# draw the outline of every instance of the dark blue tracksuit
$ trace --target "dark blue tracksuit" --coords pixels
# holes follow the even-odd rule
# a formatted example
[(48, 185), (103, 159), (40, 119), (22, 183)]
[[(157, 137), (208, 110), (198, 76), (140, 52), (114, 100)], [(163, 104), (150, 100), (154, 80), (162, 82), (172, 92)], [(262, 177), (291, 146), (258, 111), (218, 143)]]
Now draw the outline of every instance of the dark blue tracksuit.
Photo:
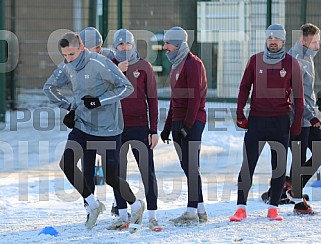
[(188, 133), (186, 138), (182, 138), (180, 135), (180, 130), (183, 126), (183, 121), (174, 121), (172, 124), (172, 132), (174, 143), (175, 149), (178, 155), (180, 162), (182, 168), (187, 178), (188, 194), (188, 202), (187, 207), (197, 208), (199, 202), (203, 203), (202, 183), (199, 169), (200, 165), (200, 155), (201, 139), (203, 131), (204, 131), (205, 123), (196, 120), (194, 124)]
[[(149, 128), (146, 126), (134, 126), (125, 128), (122, 134), (122, 145), (120, 155), (121, 160), (120, 161), (119, 173), (121, 178), (126, 179), (127, 171), (127, 154), (129, 149), (129, 145), (131, 145), (132, 151), (137, 163), (142, 179), (144, 186), (147, 205), (147, 210), (157, 210), (157, 204), (158, 190), (153, 157), (153, 150), (150, 149), (148, 142)], [(118, 192), (114, 191), (118, 209), (123, 209), (127, 208), (127, 204), (125, 200), (121, 198)]]
[(285, 179), (287, 159), (287, 153), (289, 142), (290, 119), (288, 115), (283, 116), (263, 117), (249, 115), (248, 131), (245, 133), (243, 149), (243, 160), (240, 172), (238, 178), (238, 197), (237, 204), (241, 204), (246, 205), (248, 194), (252, 184), (253, 175), (260, 155), (265, 144), (268, 143), (271, 148), (271, 164), (272, 168), (271, 187), (271, 195), (270, 204), (276, 206), (277, 206), (281, 195)]

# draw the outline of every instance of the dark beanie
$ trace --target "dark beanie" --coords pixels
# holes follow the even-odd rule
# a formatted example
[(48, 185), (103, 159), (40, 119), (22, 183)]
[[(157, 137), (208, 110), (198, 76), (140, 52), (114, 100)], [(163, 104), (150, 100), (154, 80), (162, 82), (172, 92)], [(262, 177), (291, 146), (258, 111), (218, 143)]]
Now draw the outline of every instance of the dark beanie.
[(187, 42), (188, 36), (187, 32), (182, 28), (177, 26), (173, 27), (165, 32), (164, 38), (164, 42), (166, 42), (178, 47), (183, 43), (181, 42)]
[(116, 31), (113, 37), (114, 42), (113, 45), (115, 49), (116, 47), (122, 43), (129, 43), (133, 45), (134, 45), (134, 37), (133, 35), (129, 30), (125, 29), (120, 29)]
[(281, 40), (284, 41), (286, 40), (286, 32), (283, 26), (279, 24), (273, 24), (269, 26), (266, 31), (266, 39), (267, 39), (271, 36), (272, 36)]
[(102, 37), (98, 30), (96, 28), (92, 27), (87, 27), (79, 33), (80, 36), (82, 40), (85, 47), (88, 48), (97, 47), (95, 46), (101, 45), (103, 44)]

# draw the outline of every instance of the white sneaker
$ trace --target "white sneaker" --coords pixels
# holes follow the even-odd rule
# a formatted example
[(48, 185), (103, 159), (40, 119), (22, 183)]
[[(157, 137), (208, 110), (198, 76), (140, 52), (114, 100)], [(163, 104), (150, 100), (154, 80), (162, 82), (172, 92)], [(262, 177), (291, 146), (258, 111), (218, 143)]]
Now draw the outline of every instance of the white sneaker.
[(199, 223), (206, 223), (208, 220), (208, 216), (207, 212), (203, 212), (205, 213), (198, 213)]
[(199, 222), (199, 218), (197, 214), (193, 215), (192, 214), (188, 212), (184, 212), (180, 217), (173, 219), (171, 219), (169, 220), (175, 224), (182, 225), (186, 225), (197, 224)]
[(130, 222), (128, 220), (127, 222), (122, 220), (119, 218), (118, 220), (108, 227), (106, 228), (109, 230), (120, 230), (125, 229), (129, 227)]
[(145, 209), (145, 203), (141, 200), (137, 200), (140, 201), (141, 205), (141, 206), (138, 210), (131, 213), (131, 224), (140, 224), (142, 223), (143, 213)]
[(84, 205), (87, 215), (86, 223), (88, 220), (90, 212), (90, 208), (88, 204), (89, 203), (85, 203)]
[(158, 223), (156, 219), (153, 218), (149, 220), (149, 228), (150, 230), (158, 232), (163, 230), (163, 229)]
[(96, 224), (96, 222), (98, 218), (99, 214), (103, 213), (104, 210), (106, 210), (105, 205), (99, 201), (98, 200), (99, 205), (98, 207), (94, 209), (90, 209), (89, 215), (85, 224), (85, 225), (89, 230), (93, 228)]

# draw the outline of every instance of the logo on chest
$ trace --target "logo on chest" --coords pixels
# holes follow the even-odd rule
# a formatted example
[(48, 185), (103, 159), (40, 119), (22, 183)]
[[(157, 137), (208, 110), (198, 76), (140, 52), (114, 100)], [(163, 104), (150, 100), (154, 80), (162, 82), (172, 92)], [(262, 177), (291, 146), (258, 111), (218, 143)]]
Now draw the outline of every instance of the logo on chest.
[[(280, 77), (283, 78), (286, 76), (287, 72), (283, 67), (281, 71), (280, 69)], [(263, 74), (264, 73), (263, 69), (259, 69), (258, 72), (259, 74)]]
[(138, 78), (140, 74), (141, 73), (137, 70), (136, 69), (133, 73), (133, 76), (136, 78)]
[(285, 77), (287, 72), (284, 70), (284, 67), (281, 71), (280, 69), (280, 75), (283, 79)]

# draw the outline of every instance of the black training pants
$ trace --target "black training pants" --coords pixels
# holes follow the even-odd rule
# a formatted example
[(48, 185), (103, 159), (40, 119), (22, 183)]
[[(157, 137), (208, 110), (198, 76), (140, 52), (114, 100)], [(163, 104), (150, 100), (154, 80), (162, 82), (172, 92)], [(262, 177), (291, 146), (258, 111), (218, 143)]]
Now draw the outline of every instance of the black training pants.
[(243, 149), (243, 160), (240, 172), (238, 178), (238, 195), (237, 204), (241, 204), (246, 205), (249, 191), (252, 185), (253, 176), (259, 157), (265, 144), (268, 143), (271, 149), (271, 166), (272, 170), (271, 185), (271, 196), (270, 205), (278, 206), (279, 201), (285, 181), (285, 177), (287, 160), (287, 153), (289, 142), (289, 138), (290, 122), (289, 115), (269, 117), (248, 116), (249, 117), (248, 131), (245, 133)]
[[(60, 162), (60, 166), (69, 181), (77, 190), (82, 196), (84, 198), (88, 197), (92, 192), (82, 172), (77, 166), (78, 161), (85, 158), (91, 162), (95, 160), (94, 155), (91, 161), (89, 156), (84, 157), (85, 154), (95, 155), (96, 153), (101, 155), (106, 183), (115, 189), (115, 191), (121, 192), (121, 196), (130, 204), (134, 203), (136, 199), (127, 182), (118, 176), (119, 156), (121, 137), (120, 135), (112, 136), (95, 136), (87, 134), (76, 128), (74, 128), (69, 134), (68, 139), (62, 158)], [(82, 163), (86, 165), (86, 162)], [(94, 151), (95, 153), (89, 152)]]

